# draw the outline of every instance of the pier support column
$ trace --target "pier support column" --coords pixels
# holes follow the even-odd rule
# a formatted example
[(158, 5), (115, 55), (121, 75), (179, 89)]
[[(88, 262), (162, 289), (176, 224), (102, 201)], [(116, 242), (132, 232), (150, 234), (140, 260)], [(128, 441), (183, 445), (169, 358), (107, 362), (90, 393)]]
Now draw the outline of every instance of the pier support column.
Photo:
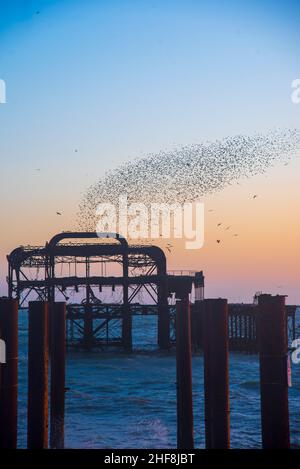
[(125, 352), (132, 352), (132, 316), (129, 302), (128, 287), (129, 282), (128, 273), (129, 272), (128, 265), (128, 251), (127, 248), (123, 255), (123, 302), (122, 325), (122, 341)]
[(130, 304), (128, 302), (128, 298), (124, 301), (126, 301), (123, 306), (122, 313), (122, 340), (124, 349), (127, 353), (132, 351), (132, 316), (130, 308)]
[(194, 307), (192, 313), (191, 323), (192, 329), (192, 346), (194, 350), (198, 350), (203, 347), (203, 321), (204, 301), (203, 303), (204, 297), (204, 282), (205, 278), (202, 271), (196, 272), (194, 281), (195, 293), (195, 300)]
[(48, 447), (48, 355), (49, 351), (48, 336), (48, 303), (40, 301), (29, 302), (29, 331), (28, 354), (28, 424), (27, 445), (28, 449), (40, 449)]
[(198, 350), (202, 348), (203, 348), (203, 323), (204, 305), (204, 301), (200, 301), (196, 300), (193, 306), (193, 308), (191, 312), (191, 328), (192, 346), (193, 350)]
[(89, 303), (85, 305), (84, 310), (84, 323), (83, 340), (83, 344), (85, 349), (88, 350), (92, 348), (93, 344), (93, 318), (92, 305)]
[(64, 448), (64, 422), (65, 400), (65, 369), (66, 347), (66, 306), (65, 302), (55, 302), (51, 310), (51, 366), (51, 382), (50, 405), (50, 447), (53, 448), (60, 449)]
[(228, 309), (227, 300), (223, 299), (209, 299), (204, 301), (203, 330), (204, 362), (205, 411), (205, 426), (206, 448), (211, 449), (226, 449), (230, 447), (230, 426), (229, 403), (229, 371), (228, 332)]
[(187, 291), (181, 295), (181, 299), (176, 304), (176, 356), (177, 378), (177, 445), (178, 449), (193, 449), (194, 445), (193, 410), (192, 385), (192, 365), (191, 342), (190, 313), (189, 295)]
[(159, 281), (158, 287), (158, 344), (159, 348), (164, 349), (168, 349), (170, 346), (170, 318), (169, 314), (167, 288), (166, 280), (164, 279)]
[(262, 445), (264, 449), (273, 449), (277, 448), (282, 449), (290, 447), (289, 415), (288, 404), (287, 358), (287, 329), (285, 303), (285, 296), (260, 295), (258, 299), (258, 326), (259, 348), (260, 372), (261, 408), (262, 436)]
[(0, 449), (15, 449), (17, 445), (17, 405), (18, 383), (18, 300), (5, 298), (0, 298), (0, 337), (2, 341), (2, 347), (5, 348), (5, 356), (6, 362), (0, 364), (1, 371), (0, 384)]
[(128, 302), (128, 298), (123, 306), (122, 311), (122, 341), (124, 349), (127, 353), (132, 351), (132, 316), (129, 303)]

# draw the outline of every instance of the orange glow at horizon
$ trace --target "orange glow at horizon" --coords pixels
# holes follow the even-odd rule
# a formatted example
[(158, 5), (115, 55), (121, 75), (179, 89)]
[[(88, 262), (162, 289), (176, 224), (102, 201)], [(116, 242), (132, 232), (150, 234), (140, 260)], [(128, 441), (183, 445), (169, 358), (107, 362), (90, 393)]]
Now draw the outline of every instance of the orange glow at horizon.
[[(221, 192), (207, 197), (202, 200), (205, 204), (205, 246), (199, 250), (185, 250), (184, 240), (159, 240), (152, 242), (164, 248), (168, 262), (168, 270), (203, 270), (206, 278), (206, 297), (226, 297), (231, 301), (250, 301), (256, 291), (264, 291), (276, 294), (289, 294), (288, 303), (300, 303), (299, 281), (300, 275), (300, 218), (299, 214), (300, 188), (298, 181), (299, 162), (296, 158), (286, 167), (279, 167), (272, 169), (265, 174), (233, 184)], [(70, 198), (65, 202), (62, 216), (56, 216), (57, 202), (49, 199), (45, 209), (43, 202), (36, 198), (28, 210), (28, 202), (19, 201), (18, 213), (7, 207), (2, 212), (2, 218), (5, 222), (2, 228), (1, 251), (1, 294), (6, 294), (5, 278), (7, 269), (5, 255), (18, 245), (42, 245), (58, 232), (76, 229), (74, 204)], [(172, 245), (171, 254), (165, 247), (169, 241)]]

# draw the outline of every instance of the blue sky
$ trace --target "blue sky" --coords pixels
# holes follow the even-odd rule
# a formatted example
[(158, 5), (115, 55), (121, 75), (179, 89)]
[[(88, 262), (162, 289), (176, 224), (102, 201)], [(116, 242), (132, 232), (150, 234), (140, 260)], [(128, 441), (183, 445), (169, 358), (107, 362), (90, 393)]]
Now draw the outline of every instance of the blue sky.
[[(88, 148), (89, 154), (104, 153), (118, 161), (140, 152), (159, 149), (174, 143), (183, 143), (235, 133), (263, 130), (272, 126), (294, 126), (298, 110), (290, 105), (290, 82), (299, 75), (300, 4), (296, 2), (158, 1), (64, 1), (8, 2), (1, 19), (0, 73), (7, 83), (7, 98), (10, 105), (1, 110), (0, 121), (5, 130), (6, 139), (12, 144), (12, 135), (18, 132), (19, 137), (10, 150), (26, 152), (26, 163), (35, 162), (41, 158), (48, 161), (47, 147), (52, 158), (61, 160), (61, 152), (67, 151), (69, 145)], [(35, 150), (29, 145), (33, 134), (35, 141)]]
[[(11, 226), (2, 236), (2, 251), (7, 252), (17, 244), (28, 242), (43, 242), (56, 231), (72, 225), (82, 191), (112, 167), (127, 159), (181, 144), (187, 144), (242, 133), (262, 132), (274, 127), (300, 127), (300, 106), (291, 105), (291, 81), (300, 77), (300, 27), (300, 1), (192, 1), (74, 0), (1, 1), (0, 30), (0, 78), (7, 82), (7, 103), (0, 106), (1, 201), (0, 216), (4, 227)], [(63, 222), (54, 217), (57, 208), (66, 214)], [(35, 168), (41, 168), (41, 173), (37, 175)], [(1, 260), (2, 276), (5, 268)], [(49, 226), (44, 226), (47, 215)]]

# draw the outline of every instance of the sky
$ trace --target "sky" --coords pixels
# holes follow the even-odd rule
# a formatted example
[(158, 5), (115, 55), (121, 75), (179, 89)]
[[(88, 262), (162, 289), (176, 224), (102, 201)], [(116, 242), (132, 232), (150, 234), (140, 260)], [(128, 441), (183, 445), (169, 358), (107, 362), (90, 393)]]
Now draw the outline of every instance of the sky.
[[(291, 102), (291, 82), (300, 77), (300, 3), (296, 1), (211, 1), (55, 0), (1, 0), (0, 31), (0, 78), (6, 82), (6, 104), (0, 104), (0, 223), (0, 295), (6, 294), (6, 255), (17, 245), (42, 245), (57, 232), (74, 229), (79, 203), (86, 188), (104, 175), (106, 171), (134, 158), (176, 147), (241, 134), (263, 133), (274, 128), (300, 128), (300, 106)], [(206, 209), (204, 247), (198, 251), (186, 251), (179, 241), (170, 255), (167, 251), (169, 269), (204, 270), (206, 278), (206, 297), (226, 297), (231, 301), (250, 301), (256, 291), (287, 294), (289, 303), (300, 304), (299, 280), (300, 276), (299, 160), (296, 155), (288, 166), (278, 165), (263, 175), (248, 179), (203, 199)], [(220, 222), (231, 226), (240, 236), (218, 231), (216, 226)]]

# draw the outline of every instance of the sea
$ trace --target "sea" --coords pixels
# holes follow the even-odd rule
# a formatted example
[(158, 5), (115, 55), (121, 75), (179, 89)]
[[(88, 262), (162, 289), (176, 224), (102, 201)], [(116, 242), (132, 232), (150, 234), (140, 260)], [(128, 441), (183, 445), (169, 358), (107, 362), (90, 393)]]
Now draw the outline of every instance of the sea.
[[(133, 341), (134, 351), (130, 354), (118, 352), (86, 352), (72, 351), (67, 354), (66, 380), (65, 443), (65, 448), (104, 448), (108, 449), (143, 448), (147, 449), (176, 448), (176, 370), (175, 351), (160, 353), (156, 346), (156, 317), (135, 316), (133, 320)], [(258, 355), (230, 352), (230, 402), (231, 448), (261, 448), (259, 372)], [(27, 360), (28, 314), (22, 309), (19, 316), (19, 360), (18, 445), (21, 449), (26, 447), (27, 392)], [(205, 448), (203, 362), (202, 353), (193, 356), (193, 389), (195, 448)], [(293, 447), (300, 448), (300, 365), (292, 364), (292, 385), (289, 389), (289, 402), (291, 441)], [(297, 322), (300, 326), (300, 309), (297, 313)]]

